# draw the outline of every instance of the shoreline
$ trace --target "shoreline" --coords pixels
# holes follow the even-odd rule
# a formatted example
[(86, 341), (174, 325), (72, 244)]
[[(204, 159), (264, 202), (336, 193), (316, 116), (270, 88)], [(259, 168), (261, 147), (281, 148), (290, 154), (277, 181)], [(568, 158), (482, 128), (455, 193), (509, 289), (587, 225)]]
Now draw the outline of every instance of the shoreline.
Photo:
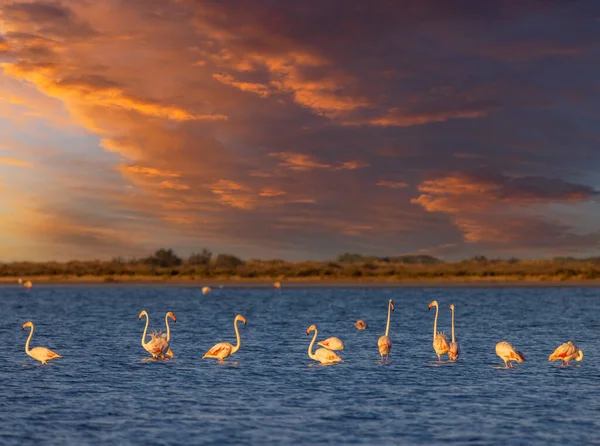
[[(462, 277), (440, 279), (436, 278), (419, 279), (375, 278), (329, 278), (313, 277), (280, 279), (264, 278), (251, 279), (236, 277), (230, 277), (203, 279), (197, 278), (166, 278), (162, 276), (45, 276), (23, 276), (22, 281), (31, 280), (34, 286), (38, 285), (121, 286), (156, 286), (199, 287), (208, 286), (215, 287), (226, 286), (230, 288), (273, 288), (274, 281), (279, 281), (282, 288), (323, 287), (346, 287), (385, 288), (420, 287), (563, 287), (600, 287), (600, 279), (584, 279), (576, 277), (570, 279), (566, 279), (537, 276), (518, 278), (509, 276), (479, 277), (466, 278)], [(19, 286), (17, 277), (0, 277), (0, 286)]]

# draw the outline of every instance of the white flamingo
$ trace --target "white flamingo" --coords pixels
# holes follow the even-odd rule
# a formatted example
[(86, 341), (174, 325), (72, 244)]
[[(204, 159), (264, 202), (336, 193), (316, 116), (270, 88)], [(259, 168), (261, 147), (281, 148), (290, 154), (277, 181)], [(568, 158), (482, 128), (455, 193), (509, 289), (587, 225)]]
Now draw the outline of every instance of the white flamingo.
[(236, 335), (237, 344), (234, 347), (232, 344), (224, 342), (215, 345), (201, 358), (215, 358), (219, 360), (219, 362), (223, 362), (225, 358), (226, 358), (238, 351), (241, 345), (241, 340), (240, 335), (238, 330), (237, 321), (242, 321), (246, 326), (246, 319), (241, 315), (237, 315), (234, 320), (234, 327)]
[(441, 355), (448, 353), (449, 349), (448, 341), (446, 335), (442, 332), (437, 332), (437, 323), (438, 319), (439, 307), (438, 302), (434, 300), (429, 304), (428, 308), (430, 309), (435, 305), (436, 311), (434, 322), (433, 333), (433, 342), (432, 344), (438, 358), (438, 361), (441, 361)]
[(318, 342), (318, 346), (319, 345), (328, 349), (334, 351), (344, 350), (344, 345), (343, 343), (339, 338), (335, 337), (331, 337), (323, 341)]
[(549, 361), (561, 360), (561, 365), (565, 365), (568, 366), (571, 360), (580, 361), (583, 359), (583, 351), (576, 346), (573, 342), (569, 341), (566, 343), (564, 343), (557, 347), (553, 353), (549, 357)]
[(47, 348), (43, 347), (35, 347), (30, 349), (30, 342), (32, 338), (34, 331), (34, 326), (33, 322), (29, 321), (23, 324), (22, 329), (23, 330), (27, 327), (32, 328), (26, 342), (25, 347), (25, 352), (31, 357), (39, 361), (44, 365), (48, 361), (57, 358), (61, 358), (60, 355)]
[(388, 305), (388, 313), (386, 329), (385, 335), (381, 336), (378, 341), (378, 347), (381, 357), (383, 363), (384, 355), (387, 363), (389, 362), (389, 354), (391, 350), (392, 346), (392, 342), (389, 337), (389, 333), (391, 316), (391, 312), (395, 310), (394, 302), (390, 298)]
[(308, 348), (308, 356), (312, 359), (318, 361), (323, 364), (331, 364), (344, 361), (336, 353), (326, 348), (318, 348), (313, 355), (312, 349), (318, 335), (318, 331), (316, 325), (312, 325), (305, 331), (308, 336), (313, 330), (315, 332), (312, 340)]
[(173, 312), (168, 312), (165, 316), (166, 334), (164, 334), (157, 332), (150, 333), (151, 340), (146, 343), (147, 332), (149, 324), (149, 317), (146, 310), (142, 310), (137, 318), (140, 319), (144, 316), (146, 317), (146, 324), (142, 335), (142, 339), (141, 343), (144, 349), (150, 353), (154, 359), (165, 359), (166, 354), (173, 357), (173, 353), (169, 349), (171, 337), (170, 333), (169, 318), (176, 322), (176, 317)]
[(516, 361), (520, 363), (524, 362), (525, 360), (523, 353), (517, 350), (509, 343), (505, 341), (500, 341), (496, 346), (496, 353), (505, 363), (506, 368), (513, 368), (512, 362)]
[(458, 360), (460, 351), (459, 346), (455, 339), (455, 327), (454, 323), (455, 313), (455, 308), (454, 304), (451, 304), (450, 307), (452, 314), (452, 342), (449, 347), (448, 353), (449, 359), (452, 362)]

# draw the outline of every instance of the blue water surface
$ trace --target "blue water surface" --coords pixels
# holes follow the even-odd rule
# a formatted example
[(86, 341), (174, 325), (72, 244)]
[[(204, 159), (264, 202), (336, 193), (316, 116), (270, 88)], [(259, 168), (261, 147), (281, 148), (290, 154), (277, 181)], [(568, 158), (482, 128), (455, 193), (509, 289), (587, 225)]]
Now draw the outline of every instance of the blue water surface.
[[(296, 444), (446, 444), (503, 445), (600, 444), (600, 288), (425, 288), (245, 289), (217, 288), (203, 296), (199, 288), (36, 286), (30, 291), (14, 287), (0, 288), (0, 338), (5, 349), (0, 366), (0, 444)], [(143, 308), (150, 314), (150, 329), (164, 329), (164, 314), (173, 310), (178, 323), (172, 325), (172, 348), (176, 358), (170, 361), (142, 361), (148, 356), (140, 344), (144, 322), (136, 318)], [(439, 364), (431, 345), (434, 313), (426, 308), (434, 298), (440, 302), (439, 330), (450, 332), (450, 304), (455, 303), (457, 338), (461, 348), (460, 362)], [(335, 335), (344, 341), (343, 364), (319, 366), (306, 356), (310, 338), (304, 330), (316, 323), (320, 339)], [(245, 315), (249, 324), (240, 326), (242, 347), (225, 365), (200, 357), (217, 342), (236, 342), (232, 324), (236, 314)], [(36, 329), (31, 345), (49, 347), (64, 356), (42, 366), (23, 352), (28, 331), (20, 331), (23, 323), (32, 319)], [(586, 353), (583, 361), (565, 369), (546, 360), (555, 347), (571, 339)], [(390, 331), (393, 346), (389, 365), (380, 364), (376, 341), (385, 331), (388, 300), (392, 297), (396, 304)], [(495, 344), (506, 339), (525, 354), (528, 361), (507, 371), (495, 353)], [(358, 332), (352, 324), (362, 318), (370, 327)]]

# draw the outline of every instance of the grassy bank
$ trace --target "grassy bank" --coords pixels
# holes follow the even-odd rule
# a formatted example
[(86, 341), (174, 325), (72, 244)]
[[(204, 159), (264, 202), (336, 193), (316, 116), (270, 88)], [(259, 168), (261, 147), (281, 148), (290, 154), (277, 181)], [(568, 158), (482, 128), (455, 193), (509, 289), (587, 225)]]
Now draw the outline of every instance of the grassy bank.
[(19, 278), (40, 283), (225, 283), (270, 283), (274, 281), (302, 283), (442, 283), (583, 282), (600, 282), (600, 259), (508, 260), (489, 260), (482, 257), (458, 262), (444, 262), (431, 258), (416, 260), (404, 257), (402, 261), (373, 258), (358, 258), (351, 261), (289, 262), (278, 260), (256, 260), (242, 261), (233, 257), (220, 262), (208, 261), (202, 264), (191, 264), (182, 261), (171, 266), (161, 266), (158, 262), (138, 261), (75, 261), (62, 263), (54, 262), (41, 263), (23, 262), (0, 264), (0, 283), (15, 283)]

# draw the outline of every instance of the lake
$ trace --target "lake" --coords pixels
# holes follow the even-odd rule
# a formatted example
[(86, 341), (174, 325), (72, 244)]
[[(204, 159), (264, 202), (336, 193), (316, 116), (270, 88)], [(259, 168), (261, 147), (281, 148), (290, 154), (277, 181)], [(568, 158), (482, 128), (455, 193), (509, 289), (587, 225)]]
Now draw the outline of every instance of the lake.
[[(0, 401), (0, 444), (33, 444), (409, 444), (540, 445), (564, 443), (600, 444), (600, 288), (385, 288), (245, 289), (217, 288), (203, 296), (199, 288), (122, 286), (35, 286), (32, 290), (1, 286), (0, 338), (6, 352), (0, 367), (0, 379), (3, 386)], [(150, 329), (163, 329), (166, 311), (175, 312), (171, 346), (176, 358), (169, 361), (142, 361), (149, 356), (140, 344), (144, 321), (137, 318), (143, 308), (150, 314)], [(441, 305), (438, 329), (450, 334), (450, 303), (456, 304), (456, 336), (461, 348), (460, 362), (439, 364), (431, 344), (435, 310), (426, 308), (434, 298)], [(310, 339), (304, 331), (312, 324), (317, 324), (320, 340), (334, 335), (345, 341), (344, 363), (320, 367), (306, 355)], [(200, 357), (217, 342), (236, 342), (232, 322), (237, 313), (246, 316), (248, 324), (240, 324), (242, 348), (224, 364)], [(42, 366), (23, 352), (28, 332), (20, 330), (23, 323), (32, 319), (36, 329), (31, 345), (49, 347), (63, 356)], [(546, 359), (558, 345), (571, 339), (585, 352), (584, 360), (564, 369)], [(376, 341), (384, 332), (389, 298), (395, 301), (390, 333), (393, 344), (389, 365), (380, 364)], [(505, 339), (526, 355), (527, 361), (507, 370), (495, 353), (495, 344)], [(352, 324), (362, 318), (370, 327), (358, 332)]]

